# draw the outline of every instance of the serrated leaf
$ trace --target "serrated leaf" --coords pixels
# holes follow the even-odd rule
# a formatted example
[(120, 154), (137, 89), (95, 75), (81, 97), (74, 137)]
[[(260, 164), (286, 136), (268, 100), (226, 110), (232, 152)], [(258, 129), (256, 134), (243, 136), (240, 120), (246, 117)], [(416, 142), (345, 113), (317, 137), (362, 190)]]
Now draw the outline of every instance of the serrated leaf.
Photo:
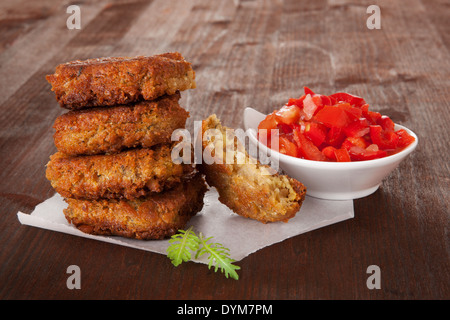
[(208, 267), (210, 270), (213, 265), (215, 273), (220, 268), (221, 272), (228, 278), (228, 276), (238, 281), (239, 277), (236, 271), (240, 269), (240, 267), (232, 264), (235, 260), (229, 257), (229, 249), (224, 247), (221, 243), (208, 243), (213, 237), (206, 238), (205, 239), (201, 233), (199, 238), (201, 246), (197, 252), (196, 258), (205, 254), (209, 254), (208, 260), (209, 259)]
[(174, 266), (177, 266), (184, 262), (190, 261), (192, 257), (191, 252), (197, 252), (199, 245), (199, 239), (193, 230), (192, 231), (192, 225), (187, 231), (179, 230), (179, 233), (173, 235), (169, 241), (170, 246), (166, 250), (168, 256)]

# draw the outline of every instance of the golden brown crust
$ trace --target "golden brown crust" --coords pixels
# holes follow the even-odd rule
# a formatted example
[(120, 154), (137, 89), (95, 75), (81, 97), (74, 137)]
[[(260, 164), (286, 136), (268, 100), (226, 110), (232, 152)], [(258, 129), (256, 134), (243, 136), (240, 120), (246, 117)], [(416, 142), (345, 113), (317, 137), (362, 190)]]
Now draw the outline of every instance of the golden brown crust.
[(171, 95), (176, 92), (195, 88), (195, 74), (190, 63), (184, 60), (180, 53), (175, 52), (146, 57), (142, 56), (131, 58), (120, 57), (116, 58), (104, 58), (72, 61), (57, 66), (54, 74), (46, 76), (47, 81), (51, 84), (57, 100), (61, 106), (70, 109), (78, 109), (99, 106), (111, 106), (119, 104), (127, 104), (142, 100), (152, 100), (166, 94)]
[(144, 101), (129, 105), (94, 108), (83, 110), (71, 111), (58, 117), (54, 124), (55, 133), (54, 138), (55, 145), (59, 151), (68, 155), (88, 155), (119, 152), (124, 149), (139, 147), (147, 148), (162, 143), (170, 143), (172, 133), (175, 129), (184, 128), (189, 113), (177, 104), (181, 94), (177, 93), (170, 96), (165, 96), (153, 101)]
[(163, 239), (171, 236), (184, 227), (187, 222), (203, 208), (203, 198), (207, 188), (202, 176), (198, 173), (194, 178), (178, 185), (174, 189), (135, 200), (87, 200), (65, 199), (69, 206), (64, 211), (67, 220), (85, 233), (101, 235), (114, 235), (145, 240), (156, 239)]
[(132, 149), (115, 154), (111, 154), (71, 157), (58, 152), (51, 157), (47, 166), (46, 175), (55, 190), (64, 197), (81, 199), (114, 198), (121, 198), (132, 199), (147, 195), (152, 192), (158, 192), (171, 187), (180, 182), (182, 178), (193, 171), (193, 167), (185, 164), (175, 164), (171, 158), (171, 145), (164, 144), (150, 148)]
[[(255, 159), (251, 159), (237, 139), (230, 139), (236, 153), (230, 157), (236, 163), (226, 164), (226, 153), (233, 149), (226, 150), (227, 144), (225, 130), (232, 130), (222, 126), (216, 116), (212, 115), (202, 122), (202, 145), (204, 151), (213, 146), (218, 146), (211, 139), (219, 139), (222, 143), (224, 151), (221, 164), (216, 162), (209, 164), (203, 162), (199, 167), (204, 174), (209, 185), (215, 187), (219, 194), (219, 201), (241, 216), (257, 220), (264, 223), (279, 221), (285, 222), (294, 217), (300, 209), (306, 194), (306, 187), (298, 181), (285, 175), (271, 172), (271, 168), (261, 164)], [(206, 132), (210, 129), (216, 129), (224, 136), (211, 138)], [(245, 163), (239, 164), (238, 159), (245, 158)], [(217, 155), (213, 152), (214, 159), (219, 160)]]

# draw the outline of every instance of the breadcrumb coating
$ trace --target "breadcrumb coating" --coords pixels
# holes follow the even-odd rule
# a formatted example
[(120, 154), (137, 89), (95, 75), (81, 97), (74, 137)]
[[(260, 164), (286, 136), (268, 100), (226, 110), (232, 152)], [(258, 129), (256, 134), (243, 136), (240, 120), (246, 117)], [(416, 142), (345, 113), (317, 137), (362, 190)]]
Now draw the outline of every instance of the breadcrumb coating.
[(52, 155), (47, 165), (46, 176), (56, 191), (64, 197), (81, 199), (116, 198), (134, 199), (155, 192), (160, 192), (177, 184), (188, 174), (194, 170), (193, 166), (186, 164), (175, 164), (171, 158), (171, 145), (162, 144), (151, 148), (142, 148), (127, 150), (119, 153), (71, 157), (59, 152)]
[(139, 102), (134, 104), (111, 107), (101, 107), (83, 110), (71, 111), (58, 117), (53, 126), (55, 130), (54, 139), (55, 146), (59, 151), (68, 155), (89, 155), (105, 153), (115, 153), (130, 148), (142, 147), (146, 148), (163, 143), (170, 143), (172, 132), (177, 129), (184, 128), (189, 113), (177, 104), (181, 94), (177, 93), (170, 96), (164, 96), (156, 100)]
[[(211, 149), (216, 161), (210, 164), (203, 162), (199, 167), (205, 175), (208, 184), (215, 187), (219, 194), (219, 201), (241, 216), (257, 220), (263, 223), (282, 221), (286, 222), (295, 216), (300, 209), (306, 194), (306, 187), (298, 181), (290, 177), (276, 173), (271, 173), (272, 168), (261, 163), (248, 155), (243, 146), (236, 137), (227, 138), (227, 131), (233, 133), (232, 129), (222, 126), (216, 115), (212, 115), (202, 122), (202, 143), (203, 151)], [(217, 129), (221, 134), (209, 134), (209, 129)], [(226, 159), (234, 159), (233, 163), (227, 163)]]
[(133, 200), (100, 199), (96, 200), (80, 200), (69, 198), (65, 199), (69, 206), (64, 210), (66, 219), (82, 231), (89, 234), (106, 235), (113, 235), (144, 240), (163, 239), (171, 236), (185, 227), (186, 223), (202, 209), (204, 196), (207, 189), (204, 179), (200, 174), (196, 174), (193, 178), (183, 182), (170, 190)]
[(171, 95), (179, 91), (196, 88), (195, 74), (189, 62), (185, 61), (182, 55), (176, 51), (148, 57), (140, 56), (132, 58), (124, 57), (111, 57), (73, 61), (58, 65), (54, 74), (46, 76), (47, 81), (51, 84), (57, 100), (61, 107), (69, 109), (79, 109), (98, 106), (111, 106), (130, 103), (143, 100), (153, 100), (165, 94)]

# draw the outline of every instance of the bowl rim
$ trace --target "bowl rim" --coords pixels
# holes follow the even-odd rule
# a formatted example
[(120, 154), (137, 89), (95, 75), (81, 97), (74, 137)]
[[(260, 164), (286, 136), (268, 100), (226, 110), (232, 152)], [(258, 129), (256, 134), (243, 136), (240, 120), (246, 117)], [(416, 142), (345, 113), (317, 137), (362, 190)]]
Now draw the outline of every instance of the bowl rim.
[[(304, 167), (338, 170), (358, 169), (372, 167), (378, 167), (383, 166), (400, 161), (412, 152), (418, 146), (418, 137), (413, 131), (406, 127), (395, 123), (395, 130), (404, 129), (415, 138), (414, 142), (400, 152), (382, 158), (369, 160), (349, 162), (342, 162), (320, 161), (298, 158), (283, 154), (268, 147), (259, 141), (256, 136), (257, 128), (250, 127), (246, 128), (250, 139), (254, 143), (258, 144), (259, 147), (263, 148), (266, 153), (271, 156), (273, 153), (277, 155), (280, 162), (290, 163), (292, 165), (296, 165)], [(246, 126), (248, 122), (245, 119), (248, 114), (248, 109), (249, 109), (262, 115), (267, 116), (266, 115), (252, 108), (248, 107), (244, 110), (244, 120)]]

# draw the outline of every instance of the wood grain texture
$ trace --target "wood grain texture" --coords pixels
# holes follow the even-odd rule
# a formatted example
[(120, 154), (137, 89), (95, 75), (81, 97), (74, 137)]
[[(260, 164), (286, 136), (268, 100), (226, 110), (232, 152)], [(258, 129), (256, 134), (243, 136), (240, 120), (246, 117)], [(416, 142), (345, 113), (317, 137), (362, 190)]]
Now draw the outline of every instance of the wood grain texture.
[[(137, 1), (82, 1), (82, 30), (67, 30), (66, 25), (68, 1), (20, 1), (0, 3), (0, 285), (0, 299), (450, 299), (449, 189), (450, 57), (450, 7), (445, 0), (381, 1), (258, 1), (203, 1)], [(240, 262), (239, 281), (230, 280), (200, 264), (188, 263), (175, 268), (165, 256), (20, 225), (16, 215), (17, 211), (30, 213), (36, 205), (55, 193), (45, 178), (45, 165), (54, 151), (52, 126), (55, 118), (64, 112), (57, 104), (44, 77), (53, 71), (57, 64), (71, 60), (110, 56), (151, 55), (168, 51), (179, 51), (193, 64), (197, 78), (197, 89), (184, 92), (180, 102), (191, 114), (188, 125), (215, 112), (224, 125), (243, 128), (242, 113), (245, 107), (251, 106), (263, 112), (269, 112), (285, 103), (288, 98), (301, 96), (303, 85), (325, 94), (343, 90), (363, 96), (373, 109), (388, 115), (396, 122), (412, 129), (419, 137), (419, 145), (414, 153), (393, 172), (373, 195), (354, 201), (355, 218), (286, 240), (252, 254)], [(66, 268), (73, 263), (82, 269), (82, 290), (68, 290)], [(377, 4), (381, 9), (381, 30), (370, 30), (366, 28), (367, 6)], [(382, 282), (380, 290), (368, 290), (366, 268), (373, 263), (381, 268)]]

